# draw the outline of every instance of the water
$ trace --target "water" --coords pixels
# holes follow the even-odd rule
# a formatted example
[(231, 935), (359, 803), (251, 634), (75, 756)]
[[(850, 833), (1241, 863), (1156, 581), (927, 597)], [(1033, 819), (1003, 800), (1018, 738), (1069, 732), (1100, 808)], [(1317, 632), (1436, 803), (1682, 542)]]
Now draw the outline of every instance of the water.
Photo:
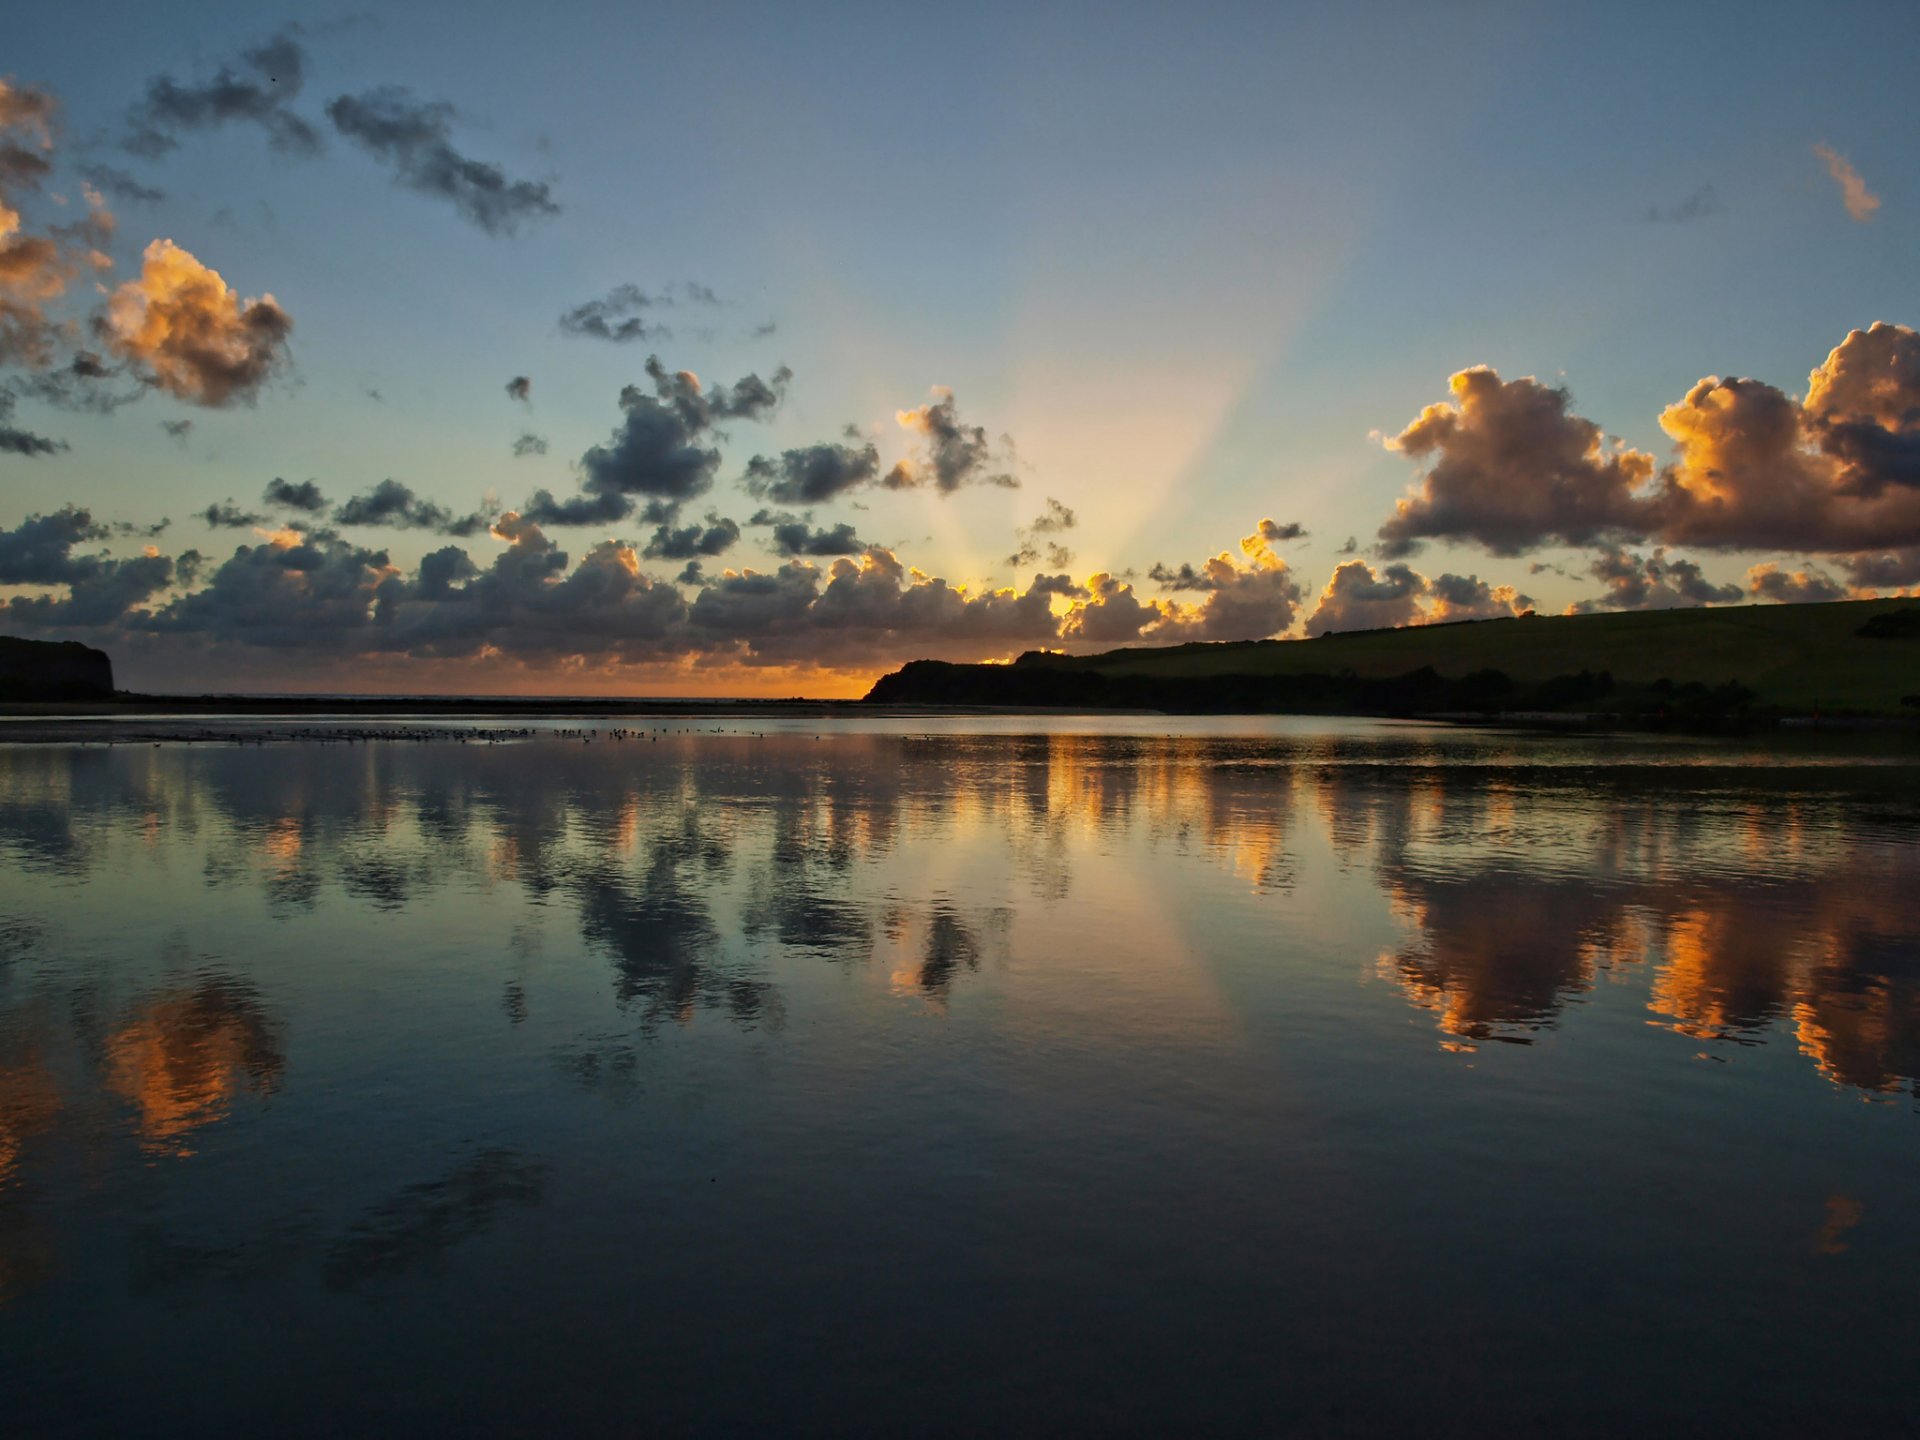
[(691, 721), (630, 741), (0, 747), (0, 1418), (8, 1433), (1110, 1432), (1850, 1434), (1910, 1429), (1920, 1186), (1920, 770), (1911, 754), (1510, 736), (1358, 722), (978, 718), (955, 722)]

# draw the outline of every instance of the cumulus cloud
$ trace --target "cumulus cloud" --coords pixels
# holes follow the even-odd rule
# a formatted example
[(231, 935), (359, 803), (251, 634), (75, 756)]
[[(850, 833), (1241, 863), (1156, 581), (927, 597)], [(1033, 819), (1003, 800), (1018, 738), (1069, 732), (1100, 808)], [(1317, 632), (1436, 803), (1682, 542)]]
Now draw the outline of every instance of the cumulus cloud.
[(685, 560), (722, 555), (737, 542), (741, 533), (739, 524), (733, 520), (709, 513), (704, 524), (692, 524), (678, 528), (664, 524), (658, 527), (642, 552), (645, 559)]
[(1771, 562), (1750, 567), (1747, 573), (1748, 591), (1755, 599), (1784, 603), (1824, 602), (1846, 598), (1848, 592), (1846, 587), (1815, 565), (1790, 572)]
[(524, 375), (516, 375), (505, 384), (505, 392), (510, 399), (525, 404), (531, 404), (531, 378)]
[(1431, 589), (1428, 579), (1403, 563), (1388, 564), (1376, 573), (1366, 561), (1355, 559), (1336, 567), (1305, 626), (1309, 635), (1398, 627), (1416, 623), (1425, 617), (1422, 603)]
[(509, 178), (498, 166), (462, 155), (451, 142), (452, 107), (444, 103), (418, 101), (403, 87), (385, 86), (335, 98), (325, 109), (337, 131), (389, 166), (396, 184), (451, 204), (460, 215), (490, 235), (511, 234), (525, 221), (559, 214), (548, 183)]
[(1432, 461), (1422, 480), (1379, 531), (1381, 553), (1393, 558), (1415, 552), (1426, 538), (1476, 542), (1497, 555), (1516, 555), (1547, 541), (1576, 545), (1634, 534), (1644, 525), (1644, 506), (1633, 493), (1655, 473), (1652, 457), (1608, 441), (1596, 424), (1570, 412), (1570, 394), (1529, 377), (1507, 382), (1489, 367), (1474, 367), (1450, 378), (1456, 402), (1431, 405), (1387, 446), (1417, 461)]
[(846, 492), (874, 482), (880, 477), (880, 458), (876, 447), (870, 443), (857, 447), (847, 444), (827, 442), (785, 451), (776, 457), (754, 456), (748, 461), (745, 486), (752, 494), (783, 504), (809, 505), (831, 500)]
[(1605, 440), (1596, 424), (1569, 412), (1565, 393), (1526, 379), (1506, 383), (1484, 367), (1453, 377), (1458, 403), (1431, 406), (1391, 445), (1432, 465), (1379, 533), (1384, 554), (1404, 555), (1428, 538), (1472, 542), (1503, 556), (1544, 544), (1628, 543), (1867, 556), (1920, 547), (1920, 333), (1881, 321), (1850, 333), (1810, 375), (1804, 401), (1758, 379), (1706, 377), (1660, 415), (1660, 424), (1674, 442), (1674, 459), (1656, 470), (1652, 457)]
[(1567, 614), (1584, 614), (1607, 610), (1657, 610), (1732, 603), (1743, 598), (1739, 585), (1713, 583), (1706, 578), (1695, 561), (1668, 557), (1662, 548), (1645, 557), (1615, 547), (1603, 551), (1593, 561), (1588, 571), (1607, 586), (1600, 597), (1570, 604)]
[(270, 294), (243, 302), (218, 274), (173, 241), (161, 238), (146, 246), (140, 279), (127, 281), (112, 293), (100, 325), (108, 347), (143, 373), (148, 383), (190, 403), (211, 407), (255, 399), (260, 388), (286, 363), (286, 344), (294, 323)]
[(1424, 618), (1426, 624), (1499, 618), (1521, 614), (1533, 608), (1533, 600), (1510, 585), (1493, 585), (1475, 575), (1462, 576), (1446, 572), (1430, 582), (1431, 603)]
[(197, 83), (184, 83), (164, 74), (149, 81), (145, 98), (131, 109), (123, 148), (142, 157), (156, 158), (178, 148), (180, 132), (214, 129), (233, 122), (260, 126), (274, 149), (286, 155), (313, 155), (322, 147), (320, 135), (313, 125), (289, 108), (303, 89), (306, 65), (305, 52), (290, 31), (285, 31), (242, 52), (238, 58), (221, 64), (210, 77)]
[[(890, 470), (883, 483), (889, 488), (914, 488), (929, 484), (945, 495), (967, 484), (984, 484), (1017, 489), (1019, 482), (996, 453), (983, 427), (967, 425), (960, 420), (952, 390), (938, 385), (932, 389), (934, 400), (916, 409), (896, 412), (898, 425), (925, 438), (925, 460), (902, 460)], [(1001, 445), (1003, 452), (1011, 444), (1002, 436)]]
[(844, 522), (835, 524), (831, 529), (813, 527), (802, 519), (787, 517), (774, 524), (771, 530), (771, 544), (781, 556), (806, 556), (823, 557), (857, 555), (869, 548), (857, 535), (852, 525)]
[(548, 442), (543, 436), (530, 432), (524, 432), (513, 441), (511, 448), (512, 455), (516, 458), (525, 458), (545, 455), (548, 451)]
[(1865, 181), (1847, 159), (1827, 144), (1821, 143), (1812, 147), (1814, 154), (1819, 158), (1840, 191), (1843, 203), (1850, 217), (1857, 222), (1864, 223), (1871, 221), (1881, 204), (1880, 199), (1870, 190)]
[(314, 480), (292, 482), (276, 477), (265, 488), (263, 499), (267, 504), (314, 515), (323, 514), (331, 505)]
[(580, 459), (582, 495), (558, 500), (545, 490), (536, 492), (521, 512), (542, 525), (589, 525), (614, 523), (627, 517), (640, 502), (651, 503), (654, 523), (667, 523), (678, 506), (710, 490), (720, 459), (718, 448), (703, 443), (720, 420), (765, 418), (778, 406), (792, 373), (783, 367), (766, 380), (750, 373), (734, 384), (707, 387), (690, 371), (669, 372), (655, 356), (646, 365), (653, 393), (631, 384), (622, 390), (619, 402), (624, 416), (606, 443), (592, 447)]
[(1747, 379), (1704, 379), (1661, 415), (1661, 425), (1676, 442), (1677, 459), (1663, 474), (1652, 530), (1666, 541), (1724, 548), (1849, 552), (1920, 544), (1920, 333), (1884, 322), (1849, 334), (1811, 374), (1804, 403), (1764, 382)]
[(0, 531), (0, 586), (65, 587), (66, 595), (13, 596), (5, 602), (5, 614), (12, 625), (36, 629), (59, 627), (86, 629), (111, 624), (173, 583), (174, 561), (153, 551), (125, 559), (93, 552), (75, 554), (78, 547), (106, 540), (112, 528), (96, 522), (88, 509), (68, 506), (51, 515), (31, 515), (11, 531)]
[(1056, 499), (1048, 496), (1045, 512), (1028, 525), (1016, 530), (1017, 548), (1007, 559), (1008, 565), (1021, 566), (1042, 562), (1062, 569), (1073, 562), (1073, 552), (1053, 537), (1073, 529), (1077, 523), (1077, 513)]
[(456, 537), (476, 535), (490, 528), (491, 516), (483, 511), (457, 517), (445, 507), (417, 494), (403, 482), (388, 477), (364, 494), (351, 497), (335, 509), (333, 519), (338, 525), (352, 527), (425, 529)]

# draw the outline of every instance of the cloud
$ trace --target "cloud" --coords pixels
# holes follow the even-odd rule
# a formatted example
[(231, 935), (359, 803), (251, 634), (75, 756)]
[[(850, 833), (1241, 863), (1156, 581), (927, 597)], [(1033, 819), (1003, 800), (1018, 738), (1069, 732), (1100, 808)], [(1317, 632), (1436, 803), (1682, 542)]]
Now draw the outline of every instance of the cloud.
[(264, 503), (315, 515), (325, 513), (330, 504), (314, 480), (292, 482), (276, 477), (269, 482), (263, 493)]
[(210, 503), (204, 511), (196, 512), (196, 517), (212, 528), (252, 529), (269, 525), (269, 517), (241, 509), (231, 500)]
[(806, 556), (823, 557), (857, 555), (869, 548), (857, 535), (852, 525), (843, 521), (829, 529), (811, 527), (805, 520), (786, 518), (772, 527), (772, 544), (777, 553), (783, 556)]
[(1814, 153), (1822, 162), (1830, 176), (1839, 188), (1845, 208), (1852, 219), (1860, 223), (1870, 222), (1881, 205), (1880, 198), (1871, 192), (1864, 180), (1845, 157), (1841, 155), (1828, 144), (1820, 143), (1812, 147)]
[(876, 482), (880, 474), (880, 459), (876, 447), (870, 443), (860, 447), (830, 442), (784, 451), (777, 457), (753, 456), (747, 464), (746, 487), (754, 495), (783, 504), (809, 505), (831, 500), (847, 491)]
[(1804, 403), (1759, 380), (1706, 378), (1660, 416), (1660, 424), (1676, 441), (1677, 460), (1664, 471), (1651, 532), (1670, 542), (1725, 548), (1845, 552), (1920, 544), (1920, 333), (1884, 322), (1850, 333), (1811, 374)]
[(1660, 415), (1660, 425), (1675, 442), (1674, 460), (1656, 469), (1652, 457), (1605, 440), (1596, 424), (1568, 411), (1566, 394), (1529, 379), (1505, 382), (1485, 367), (1460, 373), (1452, 383), (1460, 403), (1432, 406), (1390, 445), (1432, 466), (1379, 532), (1383, 554), (1407, 554), (1427, 538), (1476, 543), (1498, 555), (1514, 555), (1541, 544), (1644, 544), (1829, 554), (1876, 553), (1920, 546), (1920, 332), (1882, 321), (1848, 335), (1810, 375), (1804, 402), (1759, 379), (1706, 377)]
[(710, 489), (720, 460), (718, 448), (700, 443), (721, 419), (765, 419), (778, 405), (792, 374), (783, 367), (766, 380), (751, 372), (733, 385), (706, 386), (690, 371), (669, 372), (655, 356), (645, 366), (653, 385), (652, 395), (634, 384), (623, 388), (619, 401), (624, 416), (606, 443), (592, 447), (580, 459), (582, 496), (557, 501), (543, 489), (522, 510), (539, 524), (578, 525), (613, 523), (625, 518), (642, 499), (660, 507), (650, 518), (663, 524), (677, 507)]
[(531, 396), (531, 378), (524, 375), (516, 375), (505, 384), (505, 392), (510, 399), (525, 404), (530, 404)]
[(1431, 589), (1428, 579), (1403, 563), (1389, 564), (1376, 574), (1366, 561), (1356, 559), (1337, 566), (1306, 625), (1308, 635), (1399, 627), (1419, 622), (1424, 616), (1422, 602)]
[(124, 283), (112, 293), (100, 325), (104, 341), (117, 354), (140, 369), (148, 383), (190, 403), (212, 407), (239, 401), (252, 402), (262, 386), (284, 365), (293, 321), (270, 294), (242, 302), (221, 276), (171, 240), (160, 239), (146, 246), (140, 279)]
[(1050, 537), (1070, 531), (1077, 523), (1076, 513), (1055, 498), (1046, 498), (1046, 511), (1027, 526), (1016, 530), (1017, 547), (1005, 562), (1015, 567), (1037, 563), (1042, 560), (1058, 569), (1072, 564), (1074, 556), (1070, 549)]
[(471, 536), (487, 530), (492, 516), (480, 510), (457, 518), (445, 507), (418, 495), (402, 482), (388, 477), (366, 494), (351, 497), (336, 508), (333, 519), (340, 526), (432, 530), (455, 537)]
[(512, 455), (516, 458), (545, 455), (548, 451), (548, 443), (544, 437), (530, 432), (524, 432), (512, 442)]
[(1416, 460), (1433, 462), (1421, 481), (1379, 531), (1381, 553), (1390, 557), (1409, 555), (1426, 539), (1475, 542), (1497, 555), (1516, 555), (1547, 541), (1576, 545), (1635, 534), (1646, 524), (1645, 507), (1633, 494), (1655, 471), (1652, 457), (1607, 441), (1596, 424), (1570, 412), (1568, 392), (1528, 377), (1506, 383), (1488, 366), (1457, 372), (1449, 382), (1457, 402), (1431, 405), (1387, 446)]
[(895, 418), (901, 427), (924, 436), (928, 456), (923, 462), (901, 461), (893, 467), (883, 482), (888, 488), (914, 488), (930, 483), (942, 494), (949, 494), (966, 484), (984, 484), (1017, 489), (1019, 480), (1001, 466), (1004, 462), (996, 455), (983, 427), (966, 425), (960, 421), (952, 390), (938, 385), (932, 388), (933, 400), (919, 409), (898, 411)]
[(677, 529), (665, 524), (658, 527), (642, 553), (644, 558), (655, 559), (684, 560), (722, 555), (737, 542), (741, 534), (738, 522), (709, 513), (705, 524), (692, 524)]
[(562, 333), (620, 343), (668, 337), (672, 333), (665, 325), (649, 320), (645, 312), (688, 305), (715, 307), (721, 303), (713, 289), (690, 281), (650, 293), (629, 282), (614, 287), (606, 296), (586, 301), (564, 312), (557, 321)]
[(1533, 599), (1509, 585), (1494, 586), (1474, 575), (1464, 576), (1446, 573), (1433, 579), (1430, 586), (1432, 602), (1425, 616), (1425, 624), (1498, 618), (1520, 614), (1533, 608)]
[(560, 213), (547, 183), (510, 179), (499, 167), (461, 155), (451, 143), (451, 105), (417, 101), (403, 87), (385, 86), (333, 99), (326, 110), (337, 131), (389, 165), (397, 184), (451, 204), (461, 216), (491, 235), (511, 234), (524, 222)]
[(535, 490), (518, 512), (531, 523), (546, 526), (594, 526), (615, 524), (628, 518), (634, 511), (634, 501), (619, 493), (580, 495), (557, 499), (546, 488)]
[(1847, 588), (1815, 565), (1789, 573), (1771, 562), (1750, 567), (1747, 573), (1748, 591), (1755, 599), (1785, 603), (1823, 602), (1847, 598)]
[(157, 158), (178, 147), (180, 132), (214, 129), (229, 123), (254, 123), (266, 132), (271, 147), (285, 155), (310, 156), (321, 150), (321, 136), (314, 126), (288, 108), (299, 95), (305, 80), (306, 53), (289, 30), (242, 52), (238, 59), (221, 64), (210, 78), (198, 84), (183, 84), (164, 74), (149, 81), (145, 98), (131, 109), (123, 149), (146, 158)]
[(1739, 585), (1717, 585), (1706, 579), (1696, 561), (1668, 558), (1662, 548), (1645, 557), (1612, 547), (1595, 558), (1588, 571), (1608, 587), (1602, 596), (1570, 605), (1567, 614), (1584, 614), (1607, 610), (1659, 610), (1738, 602), (1743, 596)]
[(171, 438), (184, 444), (192, 432), (193, 426), (192, 419), (184, 419), (162, 420), (159, 427)]
[(1663, 223), (1686, 224), (1707, 218), (1719, 212), (1719, 206), (1714, 187), (1710, 184), (1704, 184), (1670, 207), (1649, 206), (1644, 219), (1649, 223)]
[(163, 202), (167, 197), (165, 191), (149, 185), (125, 171), (106, 164), (94, 163), (81, 167), (81, 174), (97, 188), (121, 201), (138, 204), (155, 204)]
[(95, 192), (88, 191), (89, 212), (87, 220), (40, 235), (26, 232), (17, 191), (36, 189), (51, 167), (55, 102), (48, 92), (0, 80), (0, 364), (51, 365), (62, 333), (47, 317), (44, 306), (64, 293), (74, 276), (87, 266), (109, 263), (99, 247), (111, 233), (112, 217)]
[(130, 609), (166, 589), (174, 579), (174, 561), (153, 551), (123, 560), (97, 553), (75, 554), (77, 546), (107, 539), (112, 528), (95, 522), (89, 510), (68, 506), (53, 514), (29, 516), (11, 531), (0, 531), (0, 585), (66, 587), (66, 596), (13, 596), (4, 603), (4, 613), (13, 625), (40, 630), (51, 627), (89, 628), (112, 624)]
[(0, 389), (0, 453), (30, 458), (60, 453), (68, 448), (66, 442), (48, 438), (14, 426), (10, 421), (18, 400), (11, 391)]
[[(1087, 598), (1074, 605), (1061, 626), (1062, 638), (1089, 643), (1115, 644), (1137, 640), (1145, 630), (1161, 621), (1172, 609), (1157, 602), (1142, 601), (1129, 584), (1106, 572), (1099, 572), (1088, 578), (1083, 588)], [(1045, 593), (1056, 593), (1051, 583)]]

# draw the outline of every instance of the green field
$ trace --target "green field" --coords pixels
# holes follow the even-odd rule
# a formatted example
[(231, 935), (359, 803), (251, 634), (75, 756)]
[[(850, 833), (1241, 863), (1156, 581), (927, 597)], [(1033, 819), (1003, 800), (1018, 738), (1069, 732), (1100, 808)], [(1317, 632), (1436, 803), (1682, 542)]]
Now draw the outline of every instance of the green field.
[(1920, 633), (1876, 639), (1857, 633), (1873, 615), (1892, 611), (1920, 612), (1920, 603), (1898, 599), (1524, 618), (1340, 634), (1317, 639), (1132, 648), (1046, 662), (1112, 675), (1168, 680), (1229, 675), (1282, 676), (1349, 672), (1365, 678), (1392, 678), (1429, 665), (1449, 679), (1492, 668), (1525, 686), (1583, 670), (1609, 673), (1621, 686), (1645, 686), (1663, 679), (1714, 686), (1736, 681), (1755, 693), (1757, 706), (1792, 713), (1915, 714), (1901, 699), (1920, 692)]

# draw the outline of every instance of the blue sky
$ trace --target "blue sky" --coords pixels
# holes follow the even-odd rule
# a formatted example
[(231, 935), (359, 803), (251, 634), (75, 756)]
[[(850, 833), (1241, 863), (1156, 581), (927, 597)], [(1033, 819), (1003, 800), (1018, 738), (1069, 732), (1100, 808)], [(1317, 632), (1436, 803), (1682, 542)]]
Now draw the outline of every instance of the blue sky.
[[(651, 353), (712, 383), (791, 367), (786, 399), (766, 421), (727, 427), (715, 486), (683, 512), (749, 518), (738, 480), (750, 455), (837, 440), (851, 423), (893, 464), (917, 443), (895, 419), (943, 385), (1010, 463), (1020, 487), (867, 489), (814, 512), (957, 586), (1026, 586), (1013, 536), (1055, 497), (1074, 510), (1071, 575), (1120, 574), (1150, 601), (1149, 568), (1232, 551), (1262, 516), (1309, 532), (1277, 548), (1300, 586), (1296, 633), (1338, 562), (1361, 558), (1422, 466), (1382, 446), (1475, 364), (1571, 388), (1574, 412), (1665, 464), (1674, 448), (1658, 417), (1703, 376), (1752, 376), (1802, 396), (1811, 371), (1856, 327), (1914, 321), (1912, 91), (1878, 57), (1916, 53), (1920, 14), (1909, 7), (1212, 5), (706, 6), (419, 4), (358, 18), (234, 5), (100, 5), (15, 27), (6, 73), (59, 101), (58, 171), (22, 210), (51, 224), (82, 166), (106, 163), (166, 192), (158, 204), (105, 196), (118, 219), (107, 289), (138, 275), (142, 246), (169, 237), (247, 298), (270, 292), (293, 322), (284, 357), (252, 394), (211, 407), (160, 391), (106, 414), (56, 407), (23, 386), (12, 423), (68, 445), (56, 455), (0, 455), (0, 527), (77, 504), (101, 522), (173, 520), (160, 549), (211, 557), (260, 540), (187, 518), (216, 499), (255, 506), (267, 478), (314, 479), (337, 500), (392, 477), (455, 513), (578, 488), (577, 460), (622, 421), (617, 397)], [(452, 107), (459, 151), (549, 188), (558, 211), (489, 235), (440, 198), (406, 189), (325, 120), (328, 99), (389, 83)], [(192, 85), (291, 23), (308, 67), (294, 110), (320, 128), (323, 153), (290, 159), (244, 122), (187, 131), (157, 160), (118, 149), (128, 113), (161, 73)], [(1497, 556), (1470, 536), (1432, 533), (1414, 565), (1521, 587), (1543, 611), (1595, 597), (1598, 547), (1683, 548), (1652, 532)], [(655, 295), (691, 282), (721, 301), (657, 311), (672, 334), (622, 346), (562, 332), (561, 312), (627, 283)], [(208, 682), (272, 683), (276, 665), (232, 638), (189, 645)], [(1722, 544), (1687, 553), (1716, 584), (1796, 553)], [(1814, 145), (1842, 153), (1882, 203), (1865, 222), (1851, 216)], [(405, 572), (445, 537), (396, 529), (373, 538)], [(707, 574), (782, 564), (753, 527)], [(607, 663), (634, 688), (687, 689), (652, 661)], [(604, 536), (644, 541), (640, 519), (563, 537), (575, 558)], [(533, 379), (530, 409), (502, 393), (516, 373)], [(434, 666), (402, 646), (382, 674)], [(544, 457), (509, 453), (526, 431), (547, 440)], [(893, 661), (892, 641), (841, 668)], [(499, 542), (470, 546), (483, 569)]]

